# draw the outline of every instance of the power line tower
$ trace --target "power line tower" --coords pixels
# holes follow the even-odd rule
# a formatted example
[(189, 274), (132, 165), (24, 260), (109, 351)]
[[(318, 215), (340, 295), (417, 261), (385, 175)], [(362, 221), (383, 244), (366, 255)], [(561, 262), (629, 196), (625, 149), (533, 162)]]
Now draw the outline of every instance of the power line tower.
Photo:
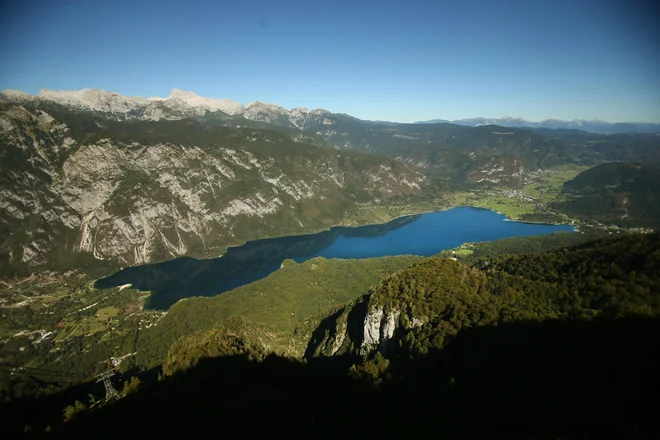
[(114, 388), (112, 384), (110, 379), (116, 372), (112, 369), (100, 374), (96, 376), (97, 380), (96, 382), (103, 382), (106, 391), (106, 395), (105, 399), (108, 400), (113, 397), (116, 398), (120, 398), (117, 392)]

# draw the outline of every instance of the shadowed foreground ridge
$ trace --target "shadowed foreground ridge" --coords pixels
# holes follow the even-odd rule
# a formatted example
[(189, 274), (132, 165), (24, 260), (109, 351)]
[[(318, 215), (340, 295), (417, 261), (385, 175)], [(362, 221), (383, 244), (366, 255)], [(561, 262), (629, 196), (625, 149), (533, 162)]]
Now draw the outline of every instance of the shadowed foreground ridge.
[[(126, 395), (122, 399), (78, 412), (69, 422), (61, 423), (62, 408), (73, 403), (73, 394), (15, 403), (1, 410), (17, 428), (32, 423), (33, 432), (44, 432), (50, 423), (52, 436), (71, 438), (89, 437), (116, 438), (118, 429), (150, 438), (190, 438), (266, 434), (310, 438), (419, 437), (536, 439), (657, 438), (660, 428), (658, 424), (660, 377), (660, 234), (623, 235), (538, 254), (511, 254), (478, 260), (472, 267), (444, 258), (427, 258), (382, 279), (365, 295), (332, 309), (310, 332), (303, 359), (277, 356), (264, 342), (268, 332), (259, 332), (255, 324), (240, 319), (228, 320), (212, 328), (183, 335), (173, 342), (161, 367), (161, 380), (145, 380), (143, 386)], [(163, 324), (157, 331), (170, 331)]]
[(58, 434), (69, 436), (115, 437), (117, 432), (98, 428), (122, 425), (137, 433), (156, 437), (223, 436), (227, 434), (285, 433), (294, 437), (352, 437), (378, 435), (391, 436), (448, 435), (460, 437), (482, 435), (516, 438), (594, 438), (613, 435), (622, 438), (646, 438), (658, 429), (657, 423), (660, 357), (660, 320), (639, 318), (585, 322), (523, 322), (464, 330), (443, 350), (433, 350), (423, 359), (407, 362), (393, 360), (389, 370), (375, 385), (361, 374), (346, 374), (347, 358), (317, 358), (306, 364), (272, 355), (259, 362), (249, 360), (246, 355), (203, 359), (197, 366), (163, 381), (152, 384), (141, 391), (101, 410), (89, 413), (67, 425)]

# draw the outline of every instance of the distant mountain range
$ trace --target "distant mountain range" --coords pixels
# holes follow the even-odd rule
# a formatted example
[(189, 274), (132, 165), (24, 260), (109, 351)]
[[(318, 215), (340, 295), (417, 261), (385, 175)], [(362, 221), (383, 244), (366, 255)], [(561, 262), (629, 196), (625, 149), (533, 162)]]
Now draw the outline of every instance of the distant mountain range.
[(534, 128), (565, 129), (569, 129), (582, 130), (587, 132), (600, 134), (635, 133), (653, 133), (660, 132), (660, 124), (654, 123), (637, 122), (633, 123), (612, 123), (596, 120), (580, 120), (566, 121), (555, 119), (548, 119), (537, 122), (532, 122), (521, 118), (505, 117), (501, 118), (485, 118), (481, 117), (450, 121), (446, 120), (436, 119), (416, 122), (416, 124), (429, 124), (448, 123), (474, 127), (492, 125), (507, 127)]
[[(169, 97), (129, 97), (103, 90), (87, 89), (75, 91), (59, 91), (43, 90), (35, 96), (11, 89), (0, 93), (0, 104), (54, 113), (64, 111), (84, 114), (97, 119), (87, 131), (94, 131), (101, 125), (110, 127), (106, 121), (117, 123), (128, 121), (161, 122), (190, 121), (205, 127), (223, 126), (239, 129), (274, 130), (297, 143), (305, 143), (337, 150), (349, 150), (389, 157), (420, 168), (444, 182), (473, 183), (519, 187), (525, 183), (527, 171), (568, 163), (594, 164), (613, 160), (645, 163), (659, 160), (658, 135), (650, 133), (629, 133), (635, 129), (660, 127), (660, 124), (611, 124), (595, 121), (564, 122), (553, 120), (531, 123), (519, 118), (488, 119), (478, 118), (452, 122), (407, 124), (382, 121), (362, 120), (343, 113), (335, 113), (322, 109), (295, 108), (290, 110), (271, 103), (256, 101), (246, 105), (223, 99), (212, 99), (174, 88)], [(616, 131), (625, 133), (605, 135), (601, 133)]]
[(174, 88), (168, 98), (154, 97), (145, 98), (139, 97), (129, 97), (103, 90), (89, 89), (74, 91), (60, 91), (42, 90), (36, 96), (13, 90), (0, 91), (0, 100), (9, 101), (30, 101), (53, 102), (74, 109), (114, 115), (119, 120), (137, 119), (142, 120), (175, 120), (201, 116), (207, 113), (218, 113), (281, 126), (285, 126), (302, 130), (308, 118), (331, 113), (323, 109), (311, 110), (305, 108), (285, 109), (274, 104), (257, 101), (246, 105), (223, 99), (213, 99), (200, 96), (192, 92), (187, 92)]
[[(206, 113), (220, 113), (235, 117), (301, 130), (310, 131), (310, 127), (321, 127), (333, 125), (328, 116), (337, 116), (375, 125), (394, 127), (400, 125), (408, 125), (395, 122), (362, 120), (343, 113), (333, 113), (323, 109), (309, 110), (303, 107), (291, 109), (286, 109), (275, 104), (258, 101), (245, 105), (225, 99), (214, 99), (201, 96), (194, 93), (174, 88), (168, 97), (129, 97), (103, 90), (91, 89), (64, 91), (41, 90), (37, 96), (14, 90), (7, 90), (0, 92), (0, 99), (14, 101), (48, 101), (82, 110), (114, 114), (118, 119), (163, 120), (174, 120), (202, 116)], [(494, 125), (506, 127), (583, 130), (587, 132), (599, 134), (636, 133), (660, 133), (660, 124), (643, 122), (627, 123), (618, 122), (614, 123), (596, 120), (578, 120), (566, 121), (555, 119), (549, 119), (537, 122), (506, 116), (502, 118), (488, 118), (480, 117), (457, 120), (447, 120), (437, 119), (416, 122), (415, 124), (433, 124), (446, 123), (472, 127)]]

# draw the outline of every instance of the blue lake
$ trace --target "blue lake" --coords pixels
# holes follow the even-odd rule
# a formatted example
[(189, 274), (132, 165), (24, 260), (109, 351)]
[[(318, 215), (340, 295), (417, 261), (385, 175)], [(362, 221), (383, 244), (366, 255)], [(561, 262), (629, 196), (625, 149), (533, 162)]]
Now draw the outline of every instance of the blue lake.
[(489, 210), (463, 207), (440, 212), (400, 218), (385, 224), (349, 228), (340, 227), (314, 234), (258, 240), (230, 248), (222, 257), (202, 260), (186, 257), (166, 262), (127, 268), (109, 277), (97, 281), (95, 287), (102, 288), (131, 284), (137, 289), (152, 291), (144, 307), (155, 309), (167, 309), (178, 300), (192, 296), (212, 296), (265, 277), (279, 268), (284, 259), (291, 259), (300, 262), (316, 257), (335, 258), (365, 258), (407, 254), (430, 256), (444, 250), (453, 248), (465, 242), (487, 241), (518, 236), (528, 236), (575, 230), (571, 226), (524, 223), (507, 220), (505, 216)]

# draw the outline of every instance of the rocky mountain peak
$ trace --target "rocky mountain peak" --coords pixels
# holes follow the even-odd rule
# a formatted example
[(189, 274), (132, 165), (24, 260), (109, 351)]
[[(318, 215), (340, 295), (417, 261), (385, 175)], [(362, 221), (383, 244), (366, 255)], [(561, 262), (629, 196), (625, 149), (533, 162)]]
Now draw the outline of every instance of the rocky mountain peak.
[(253, 108), (253, 109), (262, 108), (272, 111), (283, 113), (288, 113), (288, 110), (285, 109), (273, 103), (268, 103), (261, 101), (255, 101), (249, 104), (248, 104), (246, 108), (248, 109)]
[(173, 88), (168, 99), (179, 99), (181, 100), (191, 107), (200, 108), (210, 111), (220, 111), (232, 115), (240, 114), (245, 108), (242, 104), (226, 99), (216, 99), (204, 97), (190, 91), (184, 91), (177, 88)]
[[(7, 101), (41, 100), (54, 102), (69, 107), (106, 113), (121, 114), (121, 118), (155, 120), (164, 119), (178, 119), (202, 115), (207, 111), (214, 112), (220, 111), (227, 114), (274, 124), (300, 128), (300, 121), (311, 116), (321, 116), (331, 113), (322, 109), (310, 110), (304, 107), (288, 110), (273, 103), (258, 101), (245, 105), (226, 99), (217, 99), (201, 96), (191, 91), (185, 91), (179, 88), (173, 88), (168, 97), (153, 96), (148, 98), (124, 96), (118, 93), (97, 89), (86, 88), (81, 90), (53, 90), (43, 89), (35, 96), (16, 90), (6, 90), (0, 93), (0, 99)], [(164, 108), (172, 111), (163, 114)]]
[(173, 88), (171, 92), (169, 97), (171, 98), (184, 96), (188, 96), (197, 97), (198, 95), (193, 92), (186, 92), (178, 88)]
[(88, 110), (116, 113), (126, 113), (139, 106), (147, 104), (147, 100), (140, 97), (126, 97), (115, 92), (111, 92), (104, 90), (86, 88), (81, 90), (62, 90), (58, 91), (42, 89), (37, 96), (38, 98), (58, 103), (67, 106), (80, 108)]
[(24, 101), (34, 99), (33, 96), (18, 90), (8, 89), (0, 92), (0, 100), (11, 101)]

